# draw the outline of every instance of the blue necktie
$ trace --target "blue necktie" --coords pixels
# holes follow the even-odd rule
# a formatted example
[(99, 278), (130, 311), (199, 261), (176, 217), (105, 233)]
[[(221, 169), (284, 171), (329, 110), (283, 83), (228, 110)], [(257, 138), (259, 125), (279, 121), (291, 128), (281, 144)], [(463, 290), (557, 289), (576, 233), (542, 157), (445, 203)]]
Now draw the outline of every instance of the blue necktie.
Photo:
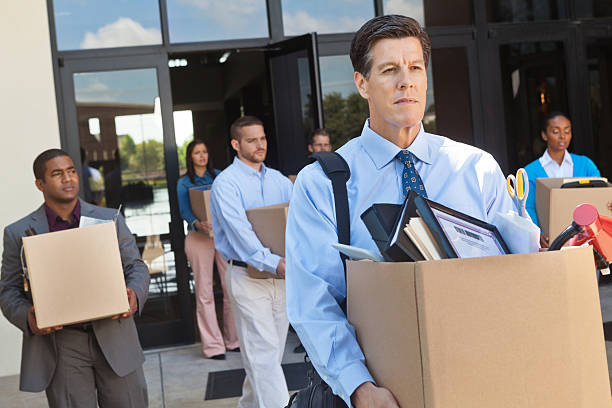
[(402, 176), (402, 184), (404, 195), (405, 197), (411, 189), (420, 195), (427, 198), (427, 194), (422, 180), (414, 166), (414, 160), (411, 152), (402, 150), (397, 154), (397, 158), (404, 164)]

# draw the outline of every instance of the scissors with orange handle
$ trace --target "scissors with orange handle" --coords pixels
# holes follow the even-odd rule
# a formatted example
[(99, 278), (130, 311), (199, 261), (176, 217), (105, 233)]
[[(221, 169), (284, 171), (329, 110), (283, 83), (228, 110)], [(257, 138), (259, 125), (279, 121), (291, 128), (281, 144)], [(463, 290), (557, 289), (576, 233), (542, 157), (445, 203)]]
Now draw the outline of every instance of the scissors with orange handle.
[(529, 190), (529, 182), (527, 173), (523, 167), (517, 170), (516, 176), (512, 175), (509, 175), (506, 180), (506, 184), (508, 192), (514, 203), (518, 213), (522, 218), (527, 214), (525, 206)]

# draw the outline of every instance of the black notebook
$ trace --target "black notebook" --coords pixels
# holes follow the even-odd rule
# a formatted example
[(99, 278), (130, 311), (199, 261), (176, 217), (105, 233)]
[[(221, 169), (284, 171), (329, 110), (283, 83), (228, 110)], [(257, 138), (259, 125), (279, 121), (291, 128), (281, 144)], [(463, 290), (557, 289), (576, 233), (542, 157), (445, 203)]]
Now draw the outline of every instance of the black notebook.
[(374, 204), (361, 214), (361, 218), (369, 232), (382, 255), (388, 261), (392, 260), (384, 256), (384, 250), (394, 229), (395, 222), (402, 206), (399, 204), (393, 204), (381, 203), (379, 204)]
[(419, 250), (404, 232), (404, 228), (409, 222), (410, 218), (414, 217), (418, 217), (414, 201), (417, 194), (411, 190), (405, 199), (400, 211), (394, 223), (393, 231), (382, 253), (384, 258), (396, 262), (419, 261), (424, 260), (423, 256)]

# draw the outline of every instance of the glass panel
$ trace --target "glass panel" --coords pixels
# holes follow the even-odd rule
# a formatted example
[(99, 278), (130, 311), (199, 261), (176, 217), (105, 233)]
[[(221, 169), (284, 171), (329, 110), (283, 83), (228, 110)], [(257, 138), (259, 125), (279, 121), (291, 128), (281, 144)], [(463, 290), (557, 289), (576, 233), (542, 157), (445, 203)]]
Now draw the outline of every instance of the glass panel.
[(582, 17), (608, 17), (612, 16), (612, 2), (609, 0), (575, 0), (575, 7), (577, 16)]
[(421, 25), (432, 26), (461, 25), (471, 25), (473, 12), (472, 5), (472, 0), (455, 0), (451, 2), (444, 0), (383, 0), (383, 9), (385, 14), (397, 14), (409, 16), (417, 20)]
[(568, 13), (565, 0), (487, 0), (487, 7), (488, 21), (493, 22), (517, 22), (561, 19), (568, 18)]
[[(369, 116), (368, 102), (360, 96), (354, 84), (354, 71), (348, 55), (319, 57), (325, 128), (330, 132), (333, 149), (339, 148), (349, 140), (360, 135), (365, 121)], [(430, 65), (427, 72), (428, 78), (427, 103), (426, 113), (423, 121), (425, 130), (435, 132), (436, 124), (433, 84)]]
[(587, 49), (589, 76), (591, 94), (590, 97), (595, 155), (593, 158), (602, 175), (611, 179), (612, 177), (612, 139), (610, 136), (612, 133), (612, 41), (609, 39), (598, 39), (589, 41)]
[(325, 0), (300, 1), (296, 0), (281, 0), (282, 8), (284, 33), (288, 36), (298, 35), (310, 32), (329, 33), (354, 32), (368, 20), (374, 16), (374, 4), (372, 0), (331, 1)]
[(156, 69), (150, 68), (104, 72), (76, 73), (73, 76), (82, 160), (83, 180), (81, 184), (86, 200), (95, 204), (115, 208), (121, 206), (128, 226), (136, 238), (143, 258), (151, 270), (150, 295), (142, 316), (138, 317), (138, 321), (157, 321), (177, 318), (176, 291), (176, 273), (173, 253), (167, 235), (169, 231), (170, 210), (165, 167), (162, 122)]
[(58, 50), (67, 50), (117, 47), (162, 44), (160, 25), (160, 16), (158, 0), (132, 0), (128, 1), (116, 0), (101, 1), (97, 0), (53, 0)]
[(546, 148), (545, 144), (540, 135), (541, 122), (546, 115), (553, 111), (568, 112), (568, 106), (564, 49), (562, 42), (541, 42), (506, 45), (500, 47), (500, 54), (502, 73), (502, 80), (509, 161), (509, 169), (517, 168), (525, 165), (541, 156)]
[(266, 0), (228, 0), (220, 1), (198, 0), (167, 0), (167, 7), (170, 41), (174, 43), (223, 40), (232, 39), (268, 37), (268, 27), (266, 7)]
[[(472, 112), (469, 73), (469, 65), (466, 47), (450, 48), (433, 49), (430, 68), (432, 69), (435, 82), (435, 92), (432, 91), (431, 77), (429, 78), (428, 105), (424, 119), (425, 129), (464, 143), (473, 144)], [(430, 92), (435, 94), (435, 99), (430, 97)]]

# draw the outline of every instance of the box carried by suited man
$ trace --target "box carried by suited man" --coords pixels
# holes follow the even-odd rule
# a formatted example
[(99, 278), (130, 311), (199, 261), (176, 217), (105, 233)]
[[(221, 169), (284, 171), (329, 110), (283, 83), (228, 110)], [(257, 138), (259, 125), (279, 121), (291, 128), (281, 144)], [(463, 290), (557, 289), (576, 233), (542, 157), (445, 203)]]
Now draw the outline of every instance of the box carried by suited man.
[[(20, 390), (34, 392), (45, 390), (50, 407), (90, 407), (144, 407), (148, 405), (147, 389), (142, 368), (144, 359), (132, 314), (141, 312), (148, 294), (149, 274), (123, 217), (115, 210), (90, 205), (78, 198), (79, 180), (74, 163), (67, 153), (59, 149), (50, 149), (40, 154), (34, 161), (35, 185), (43, 193), (44, 204), (32, 213), (5, 228), (0, 285), (0, 306), (5, 317), (23, 332)], [(81, 228), (85, 223), (96, 225)]]

